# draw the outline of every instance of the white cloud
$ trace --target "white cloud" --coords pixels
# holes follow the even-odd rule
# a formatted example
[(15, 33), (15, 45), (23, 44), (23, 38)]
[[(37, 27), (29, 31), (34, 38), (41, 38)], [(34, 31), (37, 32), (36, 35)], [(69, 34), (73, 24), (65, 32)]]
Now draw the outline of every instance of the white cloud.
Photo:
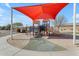
[(2, 14), (5, 13), (4, 9), (0, 8), (0, 17), (4, 15)]
[(2, 16), (0, 13), (0, 18)]
[(0, 13), (1, 15), (4, 11), (5, 10), (0, 7)]
[(11, 6), (10, 7), (9, 3), (5, 3), (6, 6), (10, 8)]
[(76, 23), (79, 23), (79, 13), (77, 14), (76, 15)]
[(0, 8), (0, 16), (2, 16), (3, 14), (3, 16), (7, 14), (7, 15), (10, 14), (10, 11), (7, 10), (1, 7)]
[(78, 21), (79, 17), (79, 14), (76, 14), (76, 18)]

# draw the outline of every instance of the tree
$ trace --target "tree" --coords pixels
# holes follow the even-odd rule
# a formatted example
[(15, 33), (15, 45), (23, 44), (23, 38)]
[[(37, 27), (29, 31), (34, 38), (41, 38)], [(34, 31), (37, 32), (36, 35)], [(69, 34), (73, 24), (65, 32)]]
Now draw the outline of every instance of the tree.
[[(11, 24), (9, 24), (5, 26), (0, 26), (0, 30), (10, 30), (11, 26)], [(13, 26), (13, 28), (17, 28), (19, 26), (23, 26), (23, 24), (21, 23), (14, 23)]]
[(0, 25), (0, 31), (2, 27)]
[(5, 26), (3, 26), (2, 25), (1, 30), (5, 30)]
[(64, 15), (60, 15), (56, 18), (55, 23), (55, 30), (59, 32), (59, 29), (61, 26), (62, 25), (67, 22), (67, 21)]
[(11, 26), (9, 23), (6, 27), (5, 25), (5, 30), (10, 30)]
[(20, 27), (18, 26), (23, 26), (23, 24), (21, 23), (14, 23), (13, 26), (13, 28)]

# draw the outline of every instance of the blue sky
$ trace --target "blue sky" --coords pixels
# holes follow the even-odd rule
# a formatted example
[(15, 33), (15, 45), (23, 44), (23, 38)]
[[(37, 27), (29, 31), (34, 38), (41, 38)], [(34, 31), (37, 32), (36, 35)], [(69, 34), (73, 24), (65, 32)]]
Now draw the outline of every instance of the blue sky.
[[(11, 8), (11, 7), (15, 7), (24, 6), (35, 5), (39, 5), (35, 3), (36, 4), (32, 3), (25, 3), (27, 4), (21, 3), (16, 4), (18, 3), (9, 3), (11, 4), (5, 3), (0, 3), (0, 26), (4, 26), (5, 25), (10, 24), (10, 20), (11, 12), (10, 14), (11, 10), (10, 12)], [(13, 10), (13, 22), (20, 22), (24, 24), (24, 25), (28, 24), (26, 25), (32, 25), (32, 21), (31, 18), (30, 18), (15, 10)], [(65, 8), (61, 10), (57, 16), (59, 15), (63, 15), (62, 14), (66, 17), (67, 23), (72, 23), (73, 22), (72, 18), (73, 14), (73, 4), (71, 3), (72, 4), (68, 4)], [(79, 4), (77, 4), (77, 9), (76, 16), (77, 14), (76, 18), (78, 24), (79, 22)], [(40, 4), (41, 4), (41, 3), (40, 2)]]

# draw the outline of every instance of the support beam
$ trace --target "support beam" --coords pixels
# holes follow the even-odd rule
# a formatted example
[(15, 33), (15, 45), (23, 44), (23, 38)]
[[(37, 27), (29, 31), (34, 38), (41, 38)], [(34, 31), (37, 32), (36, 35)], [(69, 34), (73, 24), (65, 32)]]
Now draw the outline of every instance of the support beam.
[(34, 35), (34, 21), (33, 23), (33, 37)]
[(13, 9), (11, 7), (11, 30), (10, 35), (11, 33), (11, 38), (13, 41)]
[(73, 44), (76, 44), (76, 3), (74, 3), (73, 6)]
[(50, 19), (49, 21), (49, 37), (50, 35)]

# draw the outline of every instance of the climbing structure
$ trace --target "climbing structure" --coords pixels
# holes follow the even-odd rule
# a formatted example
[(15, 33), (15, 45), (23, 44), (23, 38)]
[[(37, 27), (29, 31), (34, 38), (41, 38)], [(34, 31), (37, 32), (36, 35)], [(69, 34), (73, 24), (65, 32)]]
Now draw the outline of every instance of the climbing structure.
[[(49, 21), (49, 19), (55, 20), (56, 16), (68, 3), (45, 3), (47, 4), (36, 5), (30, 6), (26, 6), (16, 7), (12, 8), (20, 12), (29, 17), (33, 20), (33, 28), (36, 21), (37, 23), (40, 19), (44, 19), (42, 20), (44, 21)], [(43, 22), (45, 23), (47, 22)], [(34, 33), (34, 30), (33, 31)], [(46, 29), (46, 31), (47, 31), (47, 30)]]

